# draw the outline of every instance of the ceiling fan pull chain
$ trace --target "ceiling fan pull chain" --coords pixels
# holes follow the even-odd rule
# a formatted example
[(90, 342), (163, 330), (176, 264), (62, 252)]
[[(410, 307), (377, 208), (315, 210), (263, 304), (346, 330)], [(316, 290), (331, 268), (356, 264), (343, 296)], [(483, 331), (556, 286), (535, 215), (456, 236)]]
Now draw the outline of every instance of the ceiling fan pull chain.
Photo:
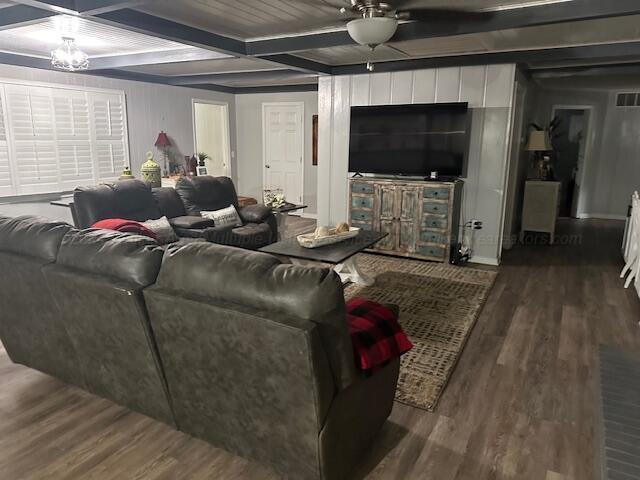
[(375, 46), (371, 45), (373, 46), (370, 46), (370, 58), (367, 62), (366, 67), (367, 71), (372, 72), (374, 71), (375, 67), (375, 66), (373, 62), (373, 57)]

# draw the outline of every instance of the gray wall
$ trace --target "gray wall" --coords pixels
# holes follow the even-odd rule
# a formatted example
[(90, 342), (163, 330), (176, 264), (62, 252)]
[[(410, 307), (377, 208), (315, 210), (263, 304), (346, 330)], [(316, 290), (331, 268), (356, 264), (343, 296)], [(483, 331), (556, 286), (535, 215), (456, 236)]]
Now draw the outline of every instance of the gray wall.
[[(597, 90), (566, 90), (542, 88), (538, 91), (535, 116), (536, 121), (546, 123), (550, 121), (553, 105), (579, 105), (592, 107), (591, 130), (588, 141), (589, 149), (584, 168), (584, 181), (581, 187), (581, 199), (578, 211), (578, 217), (613, 218), (624, 218), (629, 199), (633, 191), (640, 188), (640, 161), (638, 160), (640, 152), (640, 108), (623, 108), (615, 107), (615, 95), (617, 91)], [(625, 91), (634, 91), (634, 89), (625, 89)]]
[(319, 224), (334, 224), (348, 218), (348, 163), (350, 106), (355, 105), (368, 105), (467, 101), (471, 109), (472, 121), (468, 169), (464, 189), (463, 220), (477, 219), (483, 222), (483, 229), (475, 234), (473, 262), (498, 264), (500, 260), (504, 217), (508, 148), (510, 141), (512, 101), (516, 65), (499, 65), (460, 67), (320, 78), (319, 89), (319, 141), (318, 214)]
[(304, 203), (310, 207), (304, 210), (305, 214), (315, 214), (317, 210), (317, 166), (312, 166), (312, 116), (318, 114), (318, 92), (292, 92), (290, 93), (251, 94), (236, 95), (235, 103), (236, 107), (237, 152), (236, 161), (238, 168), (238, 189), (239, 193), (261, 199), (263, 188), (263, 167), (262, 122), (262, 104), (272, 102), (304, 102)]
[[(6, 79), (64, 85), (71, 85), (124, 91), (126, 97), (129, 137), (130, 159), (134, 175), (139, 176), (140, 167), (145, 160), (145, 153), (151, 149), (158, 159), (162, 157), (153, 145), (160, 130), (166, 131), (174, 145), (173, 152), (177, 158), (194, 153), (194, 141), (192, 107), (192, 98), (229, 103), (231, 150), (235, 151), (235, 100), (233, 95), (186, 88), (120, 80), (90, 75), (59, 72), (6, 65), (0, 65), (0, 78)], [(237, 181), (237, 168), (232, 159), (232, 177)]]

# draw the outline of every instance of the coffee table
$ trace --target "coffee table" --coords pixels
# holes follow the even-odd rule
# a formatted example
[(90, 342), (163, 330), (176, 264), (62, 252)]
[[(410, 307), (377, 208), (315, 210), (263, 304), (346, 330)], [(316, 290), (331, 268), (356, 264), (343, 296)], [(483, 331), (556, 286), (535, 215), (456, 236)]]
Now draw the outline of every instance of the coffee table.
[(351, 282), (365, 286), (372, 285), (373, 281), (361, 272), (358, 267), (355, 255), (370, 247), (388, 235), (388, 233), (361, 230), (356, 237), (334, 244), (311, 249), (300, 246), (295, 238), (286, 239), (258, 249), (259, 251), (287, 258), (292, 263), (323, 263), (336, 265), (333, 268), (340, 277), (343, 283)]

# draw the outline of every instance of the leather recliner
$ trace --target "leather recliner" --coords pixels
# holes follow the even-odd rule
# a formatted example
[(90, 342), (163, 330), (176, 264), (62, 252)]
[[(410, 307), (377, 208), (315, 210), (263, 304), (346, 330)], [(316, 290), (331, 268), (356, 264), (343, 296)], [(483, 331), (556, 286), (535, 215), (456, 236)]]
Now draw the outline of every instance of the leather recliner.
[(68, 383), (84, 388), (84, 383), (75, 349), (64, 324), (64, 319), (57, 308), (42, 269), (56, 261), (63, 236), (73, 229), (70, 225), (38, 217), (21, 217), (11, 218), (0, 216), (0, 319), (0, 338), (11, 360), (54, 376)]
[(43, 267), (43, 271), (56, 304), (64, 319), (64, 325), (72, 341), (86, 388), (91, 392), (171, 425), (175, 425), (160, 359), (158, 355), (153, 333), (150, 327), (142, 290), (156, 281), (164, 251), (153, 240), (142, 236), (104, 230), (70, 230), (62, 239), (56, 262)]
[(249, 205), (240, 208), (236, 191), (231, 179), (227, 177), (214, 177), (210, 176), (190, 177), (179, 178), (174, 188), (182, 200), (187, 216), (200, 216), (201, 212), (217, 210), (233, 205), (236, 209), (244, 224), (243, 226), (222, 228), (215, 227), (206, 230), (203, 235), (209, 242), (251, 249), (256, 249), (277, 241), (277, 221), (270, 208), (263, 205)]
[(342, 283), (331, 269), (285, 265), (271, 255), (206, 243), (168, 247), (156, 284), (144, 291), (150, 319), (164, 366), (175, 417), (181, 430), (247, 458), (269, 464), (289, 479), (344, 480), (369, 448), (374, 437), (391, 412), (399, 370), (399, 359), (394, 360), (369, 377), (363, 376), (355, 367), (352, 345), (348, 334)]

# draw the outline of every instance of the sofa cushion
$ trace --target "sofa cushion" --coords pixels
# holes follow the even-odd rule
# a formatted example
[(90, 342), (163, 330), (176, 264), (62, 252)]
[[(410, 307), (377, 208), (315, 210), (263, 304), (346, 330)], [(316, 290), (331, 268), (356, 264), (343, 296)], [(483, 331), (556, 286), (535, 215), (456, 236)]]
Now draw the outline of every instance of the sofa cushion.
[(169, 222), (174, 228), (187, 229), (202, 229), (214, 226), (214, 221), (210, 219), (199, 216), (183, 216), (169, 218)]
[(22, 216), (13, 218), (0, 216), (0, 251), (9, 252), (34, 257), (45, 261), (52, 262), (56, 260), (61, 242), (65, 234), (74, 228), (70, 225), (63, 222), (52, 221), (43, 217), (31, 216)]
[(231, 204), (237, 207), (237, 195), (232, 180), (227, 177), (215, 177), (209, 176), (189, 177), (185, 176), (178, 179), (174, 188), (182, 199), (187, 215), (200, 215), (201, 210), (210, 211), (218, 210), (227, 207)]
[(178, 241), (179, 239), (171, 224), (169, 222), (166, 216), (160, 217), (162, 218), (147, 221), (142, 223), (143, 226), (152, 232), (160, 245), (164, 245)]
[(155, 282), (162, 260), (163, 250), (152, 239), (142, 236), (106, 230), (91, 230), (74, 231), (69, 232), (63, 237), (56, 263), (85, 272), (114, 278), (127, 282), (134, 288), (145, 287)]
[(169, 246), (166, 251), (162, 269), (156, 284), (157, 288), (188, 296), (206, 299), (213, 302), (229, 302), (259, 311), (265, 316), (281, 314), (312, 321), (318, 325), (329, 358), (336, 382), (340, 387), (347, 387), (355, 377), (355, 368), (353, 352), (345, 320), (346, 315), (342, 284), (337, 274), (330, 269), (298, 266), (282, 264), (276, 257), (267, 254), (226, 246), (207, 243), (192, 243), (184, 246)]
[(155, 199), (161, 214), (170, 219), (177, 217), (185, 216), (186, 212), (184, 206), (180, 197), (174, 188), (170, 187), (161, 187), (152, 189), (152, 194)]
[(111, 218), (120, 218), (129, 220), (142, 221), (159, 218), (161, 213), (149, 185), (139, 180), (125, 180), (110, 184), (106, 184), (93, 187), (79, 187), (74, 190), (74, 202), (79, 228), (87, 228), (99, 220)]
[(242, 221), (234, 205), (229, 205), (228, 207), (213, 211), (208, 211), (202, 210), (201, 213), (202, 217), (213, 220), (215, 226), (222, 227), (227, 227), (232, 226), (239, 227), (243, 225)]

